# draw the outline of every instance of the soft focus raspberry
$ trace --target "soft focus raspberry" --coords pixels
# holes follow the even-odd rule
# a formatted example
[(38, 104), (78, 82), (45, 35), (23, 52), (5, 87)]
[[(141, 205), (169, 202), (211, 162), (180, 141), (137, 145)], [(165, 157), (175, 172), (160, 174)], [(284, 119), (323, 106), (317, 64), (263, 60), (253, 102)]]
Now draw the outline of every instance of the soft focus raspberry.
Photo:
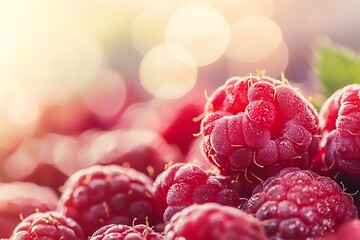
[[(80, 158), (84, 157), (90, 160), (92, 163), (104, 165), (111, 165), (111, 164), (129, 167), (137, 170), (147, 175), (154, 180), (164, 169), (167, 162), (176, 162), (182, 160), (182, 156), (179, 149), (176, 147), (167, 143), (160, 134), (154, 131), (146, 130), (129, 130), (117, 129), (112, 131), (100, 132), (89, 132), (88, 134), (89, 138), (87, 143), (84, 147), (83, 153), (78, 156)], [(105, 141), (109, 144), (104, 144)]]
[(29, 240), (36, 239), (57, 240), (85, 240), (81, 227), (73, 220), (57, 212), (51, 211), (43, 213), (41, 212), (32, 214), (26, 218), (20, 223), (18, 224), (9, 240)]
[(259, 184), (253, 191), (253, 196), (244, 204), (243, 209), (247, 212), (255, 215), (263, 224), (269, 237), (280, 237), (284, 239), (305, 239), (309, 237), (321, 236), (332, 231), (345, 222), (357, 218), (357, 211), (355, 207), (351, 196), (343, 192), (339, 185), (330, 178), (321, 176), (309, 170), (301, 170), (297, 168), (287, 168), (280, 171), (277, 175), (266, 180), (263, 185)]
[(193, 134), (198, 132), (200, 125), (200, 121), (194, 121), (193, 119), (200, 115), (203, 111), (201, 105), (199, 104), (190, 103), (185, 105), (175, 112), (174, 116), (170, 119), (170, 123), (165, 126), (160, 132), (163, 137), (169, 144), (173, 144), (179, 147), (179, 148), (184, 155), (186, 155), (192, 142), (194, 138)]
[(320, 111), (320, 118), (322, 121), (321, 128), (323, 136), (322, 146), (323, 150), (322, 159), (326, 167), (338, 169), (345, 174), (354, 175), (360, 174), (360, 84), (352, 84), (338, 90), (331, 96), (327, 100), (323, 105)]
[(206, 203), (201, 205), (193, 205), (175, 214), (165, 228), (165, 238), (169, 240), (185, 239), (188, 240), (236, 240), (240, 239), (249, 240), (266, 240), (267, 238), (264, 230), (259, 221), (252, 216), (240, 210), (235, 208), (214, 203)]
[(10, 183), (0, 183), (0, 238), (10, 237), (11, 234), (16, 225), (21, 222), (21, 218), (26, 217), (38, 211), (43, 212), (53, 210), (55, 210), (58, 199), (57, 194), (51, 189), (47, 187), (43, 187), (32, 183), (22, 182), (14, 182)]
[(105, 225), (112, 224), (119, 224), (132, 225), (134, 222), (139, 224), (144, 223), (155, 224), (154, 209), (152, 189), (152, 180), (145, 175), (133, 169), (129, 169), (114, 165), (108, 165), (106, 166), (94, 166), (81, 170), (70, 177), (65, 184), (63, 193), (59, 201), (58, 210), (67, 216), (76, 220), (82, 227), (86, 236), (91, 236), (96, 230)]
[[(60, 195), (59, 189), (64, 183), (69, 176), (60, 170), (54, 160), (55, 156), (55, 139), (66, 138), (60, 135), (48, 134), (40, 137), (28, 137), (23, 139), (15, 151), (7, 157), (3, 159), (4, 163), (3, 167), (0, 166), (0, 174), (4, 182), (22, 181), (35, 183), (39, 185), (50, 187)], [(27, 164), (18, 164), (24, 162), (25, 160)]]
[(323, 237), (315, 238), (315, 240), (340, 240), (338, 239), (345, 240), (355, 240), (360, 239), (360, 220), (356, 219), (345, 223), (338, 228), (334, 233), (330, 234), (327, 235)]
[(89, 240), (145, 240), (164, 240), (164, 238), (159, 234), (155, 232), (150, 228), (145, 225), (136, 225), (132, 227), (125, 225), (118, 225), (112, 224), (103, 227), (96, 231)]
[(311, 104), (296, 90), (283, 82), (266, 77), (256, 77), (251, 76), (242, 78), (231, 78), (222, 86), (217, 89), (209, 98), (205, 108), (206, 115), (201, 124), (201, 132), (203, 136), (203, 154), (213, 162), (226, 175), (232, 175), (240, 181), (251, 183), (258, 183), (282, 169), (288, 166), (295, 166), (305, 169), (309, 168), (312, 157), (318, 152), (318, 138), (319, 131), (317, 113)]
[(194, 164), (188, 163), (178, 163), (171, 166), (165, 171), (159, 175), (154, 184), (155, 192), (155, 198), (157, 202), (157, 205), (160, 210), (160, 215), (162, 215), (165, 222), (169, 221), (174, 214), (187, 207), (195, 203), (200, 204), (211, 202), (215, 202), (223, 205), (227, 205), (237, 207), (241, 204), (241, 197), (239, 193), (235, 191), (235, 187), (229, 178), (213, 174), (205, 171), (200, 167)]

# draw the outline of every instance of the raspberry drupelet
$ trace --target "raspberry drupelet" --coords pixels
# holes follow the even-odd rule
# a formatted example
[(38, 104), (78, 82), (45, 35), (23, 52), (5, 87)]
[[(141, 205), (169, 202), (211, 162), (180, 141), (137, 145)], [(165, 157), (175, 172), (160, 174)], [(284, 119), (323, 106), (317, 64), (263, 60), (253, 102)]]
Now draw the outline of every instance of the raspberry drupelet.
[(215, 202), (224, 205), (239, 207), (241, 203), (241, 196), (237, 189), (235, 184), (233, 184), (230, 178), (214, 174), (208, 171), (203, 170), (202, 168), (194, 164), (188, 163), (176, 163), (171, 166), (165, 171), (159, 175), (154, 184), (154, 197), (160, 210), (159, 213), (167, 223), (173, 215), (183, 209), (193, 204), (201, 204), (209, 202)]
[(338, 239), (345, 240), (355, 240), (360, 239), (360, 221), (359, 219), (355, 219), (355, 220), (350, 221), (343, 224), (334, 232), (323, 237), (315, 238), (315, 240), (340, 240)]
[(234, 77), (229, 79), (210, 96), (205, 107), (205, 115), (201, 123), (201, 134), (203, 138), (202, 149), (204, 155), (220, 169), (223, 174), (235, 177), (240, 181), (254, 185), (277, 173), (282, 168), (294, 166), (307, 170), (311, 165), (312, 157), (317, 154), (319, 146), (319, 127), (318, 114), (314, 108), (299, 92), (284, 81), (277, 80), (267, 77), (248, 76), (243, 78)]
[(136, 225), (132, 227), (126, 225), (122, 225), (110, 224), (112, 225), (107, 225), (101, 228), (95, 232), (89, 240), (165, 240), (162, 235), (153, 231), (152, 229), (145, 225)]
[(20, 222), (16, 227), (11, 236), (9, 240), (34, 240), (38, 239), (55, 240), (84, 240), (88, 239), (84, 237), (83, 232), (79, 224), (72, 219), (68, 218), (61, 214), (52, 210), (47, 212), (41, 212), (30, 215)]
[(268, 239), (263, 228), (258, 220), (252, 216), (238, 209), (232, 208), (234, 207), (225, 206), (215, 203), (206, 203), (201, 205), (193, 205), (175, 214), (165, 228), (165, 239), (172, 240), (184, 239), (189, 240), (236, 240), (240, 239), (247, 240), (266, 240)]
[(267, 179), (264, 184), (260, 184), (254, 189), (252, 197), (243, 205), (243, 210), (253, 215), (261, 221), (265, 228), (268, 236), (275, 239), (288, 239), (295, 240), (307, 239), (313, 237), (322, 236), (333, 231), (342, 224), (346, 222), (357, 218), (357, 211), (352, 196), (344, 192), (336, 182), (328, 177), (321, 176), (309, 170), (301, 170), (297, 168), (287, 168), (281, 170), (278, 174)]
[(72, 218), (78, 222), (82, 227), (86, 236), (91, 236), (96, 230), (105, 225), (112, 224), (119, 224), (132, 225), (133, 223), (140, 224), (153, 224), (149, 226), (157, 224), (155, 213), (155, 208), (152, 191), (152, 180), (145, 175), (135, 170), (114, 165), (101, 166), (97, 165), (79, 171), (70, 177), (64, 185), (63, 193), (60, 198), (58, 206), (58, 210), (67, 216)]
[(32, 214), (36, 211), (43, 212), (55, 210), (58, 199), (57, 193), (48, 187), (40, 186), (33, 183), (25, 182), (12, 182), (10, 183), (0, 183), (0, 238), (8, 238), (11, 234), (15, 227), (21, 222), (21, 218), (26, 217)]
[(336, 169), (342, 173), (350, 175), (360, 175), (360, 84), (352, 84), (338, 90), (331, 96), (326, 101), (321, 108), (320, 113), (320, 119), (322, 120), (321, 129), (323, 135), (322, 146), (322, 163), (328, 168), (332, 168)]

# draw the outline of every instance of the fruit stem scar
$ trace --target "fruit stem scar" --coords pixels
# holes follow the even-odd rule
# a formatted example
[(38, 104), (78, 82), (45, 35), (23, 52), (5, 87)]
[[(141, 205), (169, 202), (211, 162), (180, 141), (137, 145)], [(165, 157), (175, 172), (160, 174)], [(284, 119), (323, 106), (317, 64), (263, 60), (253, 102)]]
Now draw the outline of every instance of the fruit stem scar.
[(249, 171), (252, 176), (254, 176), (258, 181), (259, 179), (259, 182), (263, 185), (264, 185), (264, 181), (259, 177), (255, 175), (255, 174), (250, 171)]
[(136, 226), (135, 225), (136, 220), (137, 222), (137, 218), (135, 217), (132, 222), (132, 227)]
[(244, 145), (236, 144), (232, 144), (229, 146), (237, 148), (238, 147), (244, 147)]
[[(148, 216), (145, 216), (145, 223), (148, 228), (149, 226), (149, 220)], [(146, 233), (146, 229), (145, 228), (143, 233), (145, 234)]]
[(206, 100), (207, 104), (209, 104), (209, 107), (210, 111), (214, 112), (215, 109), (213, 103), (211, 102), (209, 97), (208, 94), (207, 90), (204, 90), (204, 96)]
[(244, 176), (246, 180), (250, 183), (254, 183), (248, 178), (247, 174), (247, 170), (248, 171), (246, 167), (244, 170)]
[(347, 131), (352, 135), (355, 136), (359, 136), (360, 134), (358, 133), (354, 133), (348, 129)]
[(264, 166), (259, 164), (260, 163), (257, 163), (256, 159), (256, 155), (254, 151), (253, 156), (253, 160), (254, 164), (260, 168), (264, 168)]
[(102, 204), (104, 208), (106, 216), (108, 219), (110, 217), (110, 213), (109, 208), (106, 202), (104, 201), (103, 200)]
[(281, 81), (285, 84), (289, 85), (289, 81), (288, 80), (285, 76), (284, 72), (281, 72)]
[(150, 165), (149, 164), (146, 168), (148, 175), (148, 176), (153, 177), (155, 172), (154, 167)]
[(164, 165), (164, 170), (166, 170), (174, 163), (171, 161), (169, 162)]
[(83, 182), (83, 184), (88, 184), (91, 180), (92, 177), (91, 174), (87, 174), (84, 179)]
[(248, 81), (248, 88), (250, 88), (253, 84), (252, 77), (251, 73)]
[(197, 132), (199, 133), (193, 133), (192, 135), (195, 137), (199, 137), (201, 134), (201, 132)]
[(201, 114), (196, 117), (192, 118), (192, 121), (195, 122), (201, 121), (206, 115), (206, 114), (207, 113), (203, 112)]
[(353, 196), (357, 195), (359, 192), (359, 190), (357, 190), (353, 193), (351, 193), (343, 192), (348, 195)]
[(342, 191), (345, 193), (347, 189), (342, 181), (340, 181), (340, 184), (342, 188)]
[(265, 76), (266, 70), (266, 69), (259, 70), (257, 67), (256, 70), (257, 77), (261, 77), (261, 78)]

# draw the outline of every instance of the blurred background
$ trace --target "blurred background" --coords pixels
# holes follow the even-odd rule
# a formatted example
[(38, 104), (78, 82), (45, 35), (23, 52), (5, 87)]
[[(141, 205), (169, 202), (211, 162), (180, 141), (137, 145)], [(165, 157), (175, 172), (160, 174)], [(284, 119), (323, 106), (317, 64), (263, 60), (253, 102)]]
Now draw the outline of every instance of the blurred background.
[(205, 100), (204, 91), (211, 92), (230, 77), (256, 74), (257, 70), (266, 70), (266, 75), (277, 79), (283, 71), (291, 84), (301, 87), (305, 97), (321, 98), (322, 88), (312, 68), (315, 48), (323, 42), (331, 42), (349, 47), (355, 51), (360, 51), (360, 41), (355, 37), (360, 35), (359, 20), (360, 2), (354, 0), (338, 1), (332, 0), (304, 1), (268, 0), (174, 0), (170, 1), (160, 0), (43, 0), (13, 1), (0, 0), (0, 180), (7, 181), (24, 179), (42, 162), (59, 165), (62, 173), (66, 175), (91, 163), (84, 163), (74, 168), (72, 159), (90, 159), (113, 151), (116, 146), (132, 139), (147, 139), (146, 145), (154, 139), (143, 132), (120, 138), (110, 134), (115, 131), (142, 130), (160, 133), (167, 143), (175, 145), (184, 157), (190, 150), (190, 142), (194, 140), (192, 133), (197, 133), (199, 125), (191, 119), (201, 114)]

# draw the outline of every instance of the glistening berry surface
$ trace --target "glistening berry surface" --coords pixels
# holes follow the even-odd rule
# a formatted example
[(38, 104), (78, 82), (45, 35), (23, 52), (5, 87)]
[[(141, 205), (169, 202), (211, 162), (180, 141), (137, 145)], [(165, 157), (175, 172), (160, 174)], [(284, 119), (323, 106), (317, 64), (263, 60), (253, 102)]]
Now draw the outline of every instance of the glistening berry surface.
[(360, 220), (358, 219), (357, 219), (345, 223), (338, 228), (335, 232), (327, 235), (323, 237), (315, 238), (315, 240), (340, 240), (338, 239), (345, 240), (355, 240), (360, 239)]
[(281, 169), (290, 166), (296, 166), (306, 170), (310, 165), (312, 157), (317, 154), (319, 138), (318, 114), (312, 105), (295, 89), (284, 82), (267, 77), (259, 77), (250, 76), (242, 78), (235, 77), (228, 80), (209, 97), (205, 109), (205, 116), (201, 124), (201, 133), (203, 137), (203, 154), (219, 168), (223, 174), (234, 176), (239, 180), (251, 184), (260, 182), (268, 177), (273, 175)]
[(326, 167), (339, 169), (343, 173), (351, 175), (360, 175), (360, 84), (352, 84), (338, 90), (331, 96), (326, 101), (321, 108), (320, 113), (320, 117), (322, 121), (321, 130), (323, 135), (322, 150), (323, 153), (322, 160)]
[(301, 170), (297, 168), (287, 168), (280, 171), (277, 175), (266, 180), (264, 184), (260, 184), (254, 189), (252, 197), (243, 205), (243, 210), (255, 216), (261, 221), (264, 226), (269, 237), (280, 237), (284, 239), (306, 239), (312, 237), (324, 235), (334, 230), (343, 223), (351, 220), (357, 218), (357, 211), (351, 196), (345, 193), (336, 182), (327, 177), (321, 176), (309, 170)]
[(165, 222), (169, 221), (174, 214), (187, 207), (193, 204), (201, 204), (209, 202), (215, 202), (224, 205), (239, 207), (241, 200), (241, 196), (239, 192), (235, 190), (236, 186), (232, 182), (230, 178), (213, 174), (204, 170), (200, 167), (194, 164), (188, 163), (178, 163), (171, 166), (161, 174), (157, 178), (154, 185), (154, 193), (158, 208), (160, 209), (159, 214), (162, 215)]
[(165, 238), (169, 240), (185, 239), (188, 240), (235, 240), (239, 239), (250, 240), (266, 240), (267, 238), (264, 230), (259, 221), (255, 218), (238, 209), (232, 208), (234, 207), (225, 206), (215, 203), (206, 203), (201, 205), (193, 205), (175, 214), (165, 228)]
[(112, 224), (120, 224), (131, 225), (134, 223), (149, 223), (151, 226), (156, 224), (155, 213), (155, 207), (152, 194), (152, 180), (145, 175), (133, 169), (129, 169), (114, 165), (109, 165), (105, 166), (94, 166), (81, 170), (70, 177), (65, 184), (63, 193), (59, 201), (58, 210), (67, 216), (76, 220), (82, 227), (86, 236), (91, 236), (96, 230), (105, 225)]

